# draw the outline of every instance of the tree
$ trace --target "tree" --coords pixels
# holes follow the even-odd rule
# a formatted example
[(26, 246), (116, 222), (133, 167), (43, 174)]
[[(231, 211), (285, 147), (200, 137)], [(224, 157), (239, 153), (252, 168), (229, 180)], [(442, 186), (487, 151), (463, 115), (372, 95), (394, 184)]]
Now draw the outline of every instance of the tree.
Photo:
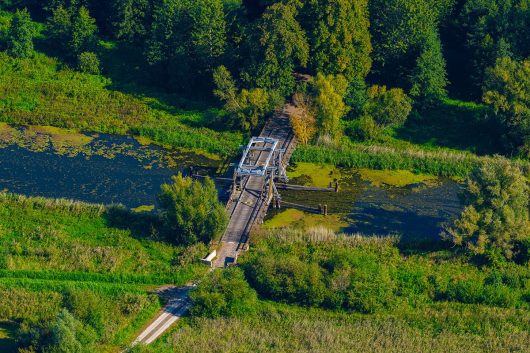
[(387, 89), (387, 87), (385, 86), (372, 85), (368, 90), (368, 100), (364, 108), (365, 114), (371, 116), (378, 125), (382, 127), (386, 127), (391, 126), (395, 127), (403, 125), (411, 111), (412, 107), (410, 98), (406, 95), (402, 89), (396, 88)]
[(152, 4), (151, 0), (116, 0), (114, 3), (114, 10), (115, 14), (114, 29), (115, 34), (118, 39), (122, 39), (131, 42), (138, 42), (144, 39), (148, 32), (146, 20), (151, 10)]
[(93, 351), (93, 344), (95, 340), (95, 336), (94, 332), (85, 328), (68, 310), (63, 309), (58, 315), (50, 330), (50, 342), (43, 347), (42, 351), (45, 353), (88, 353)]
[(421, 53), (416, 62), (416, 66), (413, 71), (411, 80), (412, 86), (410, 94), (416, 101), (420, 107), (427, 108), (437, 104), (447, 96), (446, 86), (448, 82), (447, 77), (445, 60), (442, 54), (440, 39), (435, 33), (431, 33), (426, 39), (422, 46), (423, 46)]
[(82, 52), (78, 57), (78, 67), (80, 71), (87, 73), (96, 75), (100, 73), (100, 61), (96, 53), (90, 52)]
[(315, 134), (317, 130), (316, 125), (316, 110), (313, 102), (310, 96), (300, 93), (296, 93), (293, 97), (293, 102), (294, 106), (289, 113), (290, 122), (297, 140), (302, 144), (308, 144)]
[(190, 295), (194, 304), (191, 310), (193, 315), (213, 318), (224, 317), (228, 317), (245, 314), (254, 311), (257, 303), (257, 295), (254, 289), (251, 288), (245, 279), (243, 271), (238, 268), (233, 267), (226, 270), (213, 272), (204, 280), (199, 285)]
[(86, 51), (90, 51), (94, 49), (96, 44), (96, 37), (97, 27), (94, 19), (90, 15), (88, 9), (84, 7), (80, 7), (76, 14), (72, 19), (72, 26), (70, 36), (69, 48), (71, 53), (76, 56)]
[(254, 78), (255, 85), (268, 91), (276, 90), (283, 96), (291, 95), (295, 85), (295, 79), (293, 75), (294, 70), (299, 66), (305, 67), (309, 58), (309, 46), (307, 42), (306, 36), (296, 18), (297, 11), (296, 6), (288, 4), (277, 3), (267, 8), (257, 26), (258, 37), (257, 40), (259, 44), (255, 52), (254, 57), (257, 67), (253, 66), (250, 69), (250, 76)]
[(332, 75), (324, 75), (319, 73), (314, 80), (313, 86), (316, 93), (315, 102), (318, 112), (318, 117), (321, 135), (328, 136), (336, 142), (342, 133), (341, 120), (347, 113), (350, 108), (344, 103), (344, 99), (348, 86), (346, 79), (341, 75), (334, 76)]
[(214, 93), (220, 100), (224, 102), (224, 107), (230, 117), (230, 124), (235, 127), (248, 131), (255, 128), (259, 125), (261, 119), (274, 110), (277, 104), (275, 103), (276, 99), (263, 89), (259, 88), (249, 89), (251, 90), (243, 89), (238, 92), (236, 84), (228, 70), (224, 66), (220, 66), (214, 71), (213, 78), (215, 86)]
[(17, 10), (13, 16), (7, 37), (7, 46), (9, 55), (20, 58), (27, 58), (33, 55), (34, 48), (33, 45), (33, 39), (35, 35), (35, 29), (27, 9)]
[(521, 154), (530, 157), (530, 59), (518, 61), (505, 57), (497, 60), (495, 67), (489, 68), (486, 72), (485, 90), (483, 98), (484, 102), (492, 106), (502, 124), (506, 127), (509, 147), (518, 148)]
[(191, 43), (193, 47), (193, 57), (201, 63), (201, 68), (211, 72), (218, 64), (220, 59), (224, 53), (227, 45), (226, 30), (226, 23), (222, 0), (196, 0), (190, 12), (192, 24), (191, 39)]
[(183, 177), (180, 173), (173, 177), (171, 184), (163, 184), (161, 187), (162, 191), (158, 198), (159, 203), (161, 210), (161, 218), (168, 232), (170, 237), (180, 243), (187, 244), (191, 244), (199, 242), (207, 243), (219, 236), (224, 229), (227, 223), (227, 217), (223, 205), (219, 202), (215, 185), (210, 178), (206, 178), (203, 183), (188, 177)]
[(369, 2), (370, 8), (370, 18), (373, 46), (374, 72), (381, 81), (393, 86), (406, 84), (406, 89), (410, 88), (409, 81), (417, 59), (421, 52), (422, 45), (428, 37), (438, 35), (438, 26), (441, 19), (448, 14), (453, 4), (453, 0), (373, 0)]
[(462, 36), (465, 40), (465, 48), (468, 54), (464, 57), (471, 72), (467, 72), (478, 91), (483, 87), (487, 68), (495, 65), (497, 59), (506, 56), (517, 58), (525, 58), (530, 56), (530, 19), (528, 7), (528, 0), (467, 0), (459, 17), (458, 26), (463, 32)]
[(49, 21), (49, 28), (50, 36), (61, 49), (66, 52), (66, 55), (72, 59), (76, 59), (81, 53), (93, 51), (96, 46), (97, 40), (96, 36), (97, 28), (95, 21), (90, 15), (89, 11), (86, 7), (82, 6), (77, 9), (75, 6), (67, 9), (62, 6), (55, 8)]
[(189, 88), (190, 82), (194, 85), (209, 85), (212, 71), (218, 64), (226, 48), (226, 22), (222, 0), (209, 1), (205, 0), (196, 1), (178, 0), (161, 0), (154, 10), (152, 23), (149, 38), (147, 42), (147, 61), (152, 65), (160, 69), (159, 76), (168, 79), (172, 87), (184, 90)]
[(341, 74), (350, 82), (355, 78), (364, 79), (371, 69), (371, 60), (370, 55), (372, 48), (369, 29), (368, 0), (310, 0), (305, 4), (304, 25), (308, 32), (311, 45), (311, 67), (317, 72), (334, 75)]
[(460, 216), (453, 225), (446, 228), (443, 234), (445, 238), (459, 246), (463, 246), (473, 253), (481, 255), (485, 254), (490, 260), (498, 260), (500, 256), (512, 260), (518, 242), (530, 239), (529, 202), (529, 190), (527, 182), (520, 169), (509, 161), (500, 157), (486, 163), (471, 174), (467, 181), (467, 186), (463, 196), (466, 207)]
[(67, 43), (69, 42), (70, 33), (72, 25), (71, 18), (71, 14), (63, 5), (58, 7), (54, 8), (51, 16), (48, 20), (48, 31), (50, 36), (53, 40), (55, 45), (65, 48)]

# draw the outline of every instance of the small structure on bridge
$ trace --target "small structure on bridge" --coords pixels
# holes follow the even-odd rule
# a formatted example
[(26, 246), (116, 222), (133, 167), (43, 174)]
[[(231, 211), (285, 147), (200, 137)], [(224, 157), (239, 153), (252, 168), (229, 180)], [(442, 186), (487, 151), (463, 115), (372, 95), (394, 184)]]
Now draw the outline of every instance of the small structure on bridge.
[(266, 197), (267, 206), (272, 200), (274, 207), (279, 207), (281, 199), (280, 195), (275, 184), (275, 179), (285, 183), (289, 180), (286, 173), (286, 167), (283, 162), (285, 150), (279, 147), (280, 142), (278, 139), (267, 137), (252, 137), (248, 144), (244, 149), (242, 157), (237, 167), (235, 168), (233, 178), (233, 187), (235, 191), (239, 191), (243, 190), (249, 177), (263, 177), (265, 180), (264, 187), (268, 191), (261, 194)]

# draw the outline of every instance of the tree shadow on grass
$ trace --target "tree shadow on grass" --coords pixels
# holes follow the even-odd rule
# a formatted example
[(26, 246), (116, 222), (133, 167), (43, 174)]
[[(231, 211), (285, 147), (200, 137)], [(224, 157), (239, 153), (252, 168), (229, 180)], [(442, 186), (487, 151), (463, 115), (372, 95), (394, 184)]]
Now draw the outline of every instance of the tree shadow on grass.
[(157, 215), (153, 212), (136, 213), (122, 206), (110, 206), (104, 216), (104, 217), (107, 222), (108, 226), (124, 230), (128, 230), (135, 239), (165, 240), (160, 234), (160, 229), (162, 229), (162, 225)]
[(421, 113), (413, 114), (404, 126), (396, 130), (395, 137), (412, 143), (434, 147), (444, 147), (465, 150), (481, 155), (488, 155), (505, 152), (500, 142), (500, 135), (502, 130), (497, 122), (493, 118), (493, 113), (487, 106), (447, 99), (440, 106)]
[(0, 351), (4, 353), (14, 353), (18, 352), (18, 345), (16, 341), (15, 337), (17, 326), (16, 322), (4, 321), (0, 321)]

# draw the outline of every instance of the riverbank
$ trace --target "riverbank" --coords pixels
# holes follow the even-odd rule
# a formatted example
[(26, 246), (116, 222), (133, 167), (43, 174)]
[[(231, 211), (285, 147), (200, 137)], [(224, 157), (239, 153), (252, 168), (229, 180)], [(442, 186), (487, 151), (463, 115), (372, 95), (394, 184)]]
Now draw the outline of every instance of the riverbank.
[(45, 125), (91, 132), (117, 134), (130, 134), (148, 138), (162, 145), (198, 149), (224, 156), (233, 155), (243, 140), (242, 134), (234, 131), (215, 131), (207, 126), (215, 123), (216, 109), (205, 106), (201, 109), (185, 109), (165, 103), (161, 98), (124, 92), (114, 89), (112, 80), (102, 75), (90, 75), (70, 69), (57, 59), (38, 53), (32, 58), (24, 59), (15, 59), (0, 51), (0, 121), (17, 125)]

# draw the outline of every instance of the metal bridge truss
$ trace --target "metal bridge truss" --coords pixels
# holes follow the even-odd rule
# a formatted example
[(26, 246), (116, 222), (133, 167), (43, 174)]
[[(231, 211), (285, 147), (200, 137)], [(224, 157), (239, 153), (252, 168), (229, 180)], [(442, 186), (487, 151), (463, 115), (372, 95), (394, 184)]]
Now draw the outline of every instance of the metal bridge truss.
[(234, 172), (234, 188), (237, 192), (243, 190), (246, 183), (250, 177), (261, 177), (265, 179), (264, 188), (268, 188), (261, 194), (267, 197), (266, 201), (268, 205), (273, 198), (277, 201), (274, 205), (279, 205), (280, 195), (273, 180), (278, 179), (284, 182), (288, 181), (286, 171), (286, 167), (283, 163), (283, 158), (285, 150), (278, 147), (280, 140), (267, 137), (252, 137), (247, 146), (245, 146), (242, 157)]

